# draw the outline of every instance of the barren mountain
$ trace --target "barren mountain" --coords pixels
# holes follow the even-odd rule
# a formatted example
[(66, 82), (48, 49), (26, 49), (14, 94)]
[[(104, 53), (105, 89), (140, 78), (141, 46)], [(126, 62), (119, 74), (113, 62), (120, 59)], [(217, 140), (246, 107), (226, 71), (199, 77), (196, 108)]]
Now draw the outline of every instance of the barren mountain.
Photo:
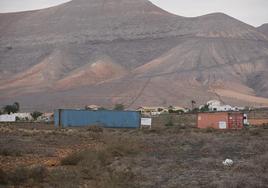
[[(93, 103), (107, 106), (111, 106), (115, 103), (123, 103), (130, 108), (134, 108), (140, 105), (173, 105), (188, 106), (191, 100), (196, 100), (200, 105), (210, 99), (218, 98), (224, 102), (239, 105), (268, 105), (268, 87), (267, 83), (268, 67), (268, 37), (264, 32), (222, 13), (216, 13), (194, 18), (187, 18), (174, 15), (162, 10), (146, 0), (74, 0), (62, 5), (42, 10), (19, 13), (0, 14), (0, 100), (2, 105), (16, 100), (22, 103), (26, 110), (36, 109), (45, 110), (62, 107), (82, 107), (87, 104)], [(32, 98), (38, 98), (34, 103)]]
[(268, 24), (263, 24), (262, 26), (258, 27), (258, 30), (263, 33), (267, 36), (268, 36)]

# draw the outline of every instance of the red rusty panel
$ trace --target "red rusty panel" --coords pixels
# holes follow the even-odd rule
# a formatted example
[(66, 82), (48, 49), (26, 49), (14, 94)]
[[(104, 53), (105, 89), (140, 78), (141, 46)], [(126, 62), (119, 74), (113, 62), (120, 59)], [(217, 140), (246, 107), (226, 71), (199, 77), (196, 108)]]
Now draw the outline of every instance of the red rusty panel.
[(250, 125), (255, 126), (262, 126), (266, 124), (268, 125), (268, 119), (248, 119)]
[(229, 113), (228, 126), (229, 129), (239, 129), (243, 128), (243, 121), (244, 115), (241, 113)]
[(228, 113), (226, 112), (216, 112), (214, 113), (200, 113), (198, 114), (197, 123), (197, 127), (200, 128), (211, 128), (220, 129), (220, 123), (223, 122), (221, 123), (225, 122), (226, 126), (227, 129), (228, 127), (227, 128), (228, 120)]
[(197, 127), (200, 128), (206, 128), (225, 129), (238, 129), (243, 128), (243, 113), (233, 112), (212, 112), (210, 113), (198, 113), (197, 122)]

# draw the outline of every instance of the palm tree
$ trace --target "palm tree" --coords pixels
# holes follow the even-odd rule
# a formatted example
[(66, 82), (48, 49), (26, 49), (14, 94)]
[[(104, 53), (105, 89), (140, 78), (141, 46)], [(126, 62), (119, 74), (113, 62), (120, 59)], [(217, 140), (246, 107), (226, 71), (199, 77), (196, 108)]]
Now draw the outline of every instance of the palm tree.
[(195, 106), (196, 102), (197, 101), (193, 100), (191, 102), (192, 107), (192, 111), (193, 111)]
[(13, 105), (7, 105), (3, 107), (3, 112), (9, 114), (13, 113), (17, 113), (19, 111), (20, 107), (19, 103), (18, 102), (14, 102), (16, 103), (13, 103)]
[(16, 110), (16, 112), (19, 112), (20, 108), (20, 104), (17, 102), (16, 101), (13, 105)]

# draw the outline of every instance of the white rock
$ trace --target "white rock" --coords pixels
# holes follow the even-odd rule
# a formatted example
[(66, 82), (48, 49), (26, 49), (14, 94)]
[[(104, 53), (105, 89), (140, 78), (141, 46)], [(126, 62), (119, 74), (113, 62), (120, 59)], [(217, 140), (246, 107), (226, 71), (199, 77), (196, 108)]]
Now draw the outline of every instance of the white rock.
[(227, 160), (223, 161), (223, 165), (226, 166), (232, 166), (234, 162), (232, 161), (234, 160), (229, 159), (225, 159)]

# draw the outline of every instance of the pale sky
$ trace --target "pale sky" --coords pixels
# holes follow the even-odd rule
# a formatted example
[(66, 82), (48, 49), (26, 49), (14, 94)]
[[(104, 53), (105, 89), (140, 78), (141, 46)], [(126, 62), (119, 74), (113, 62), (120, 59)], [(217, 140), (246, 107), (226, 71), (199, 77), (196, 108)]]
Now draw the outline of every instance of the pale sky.
[[(259, 26), (264, 23), (268, 23), (268, 0), (150, 0), (154, 3), (160, 7), (168, 11), (181, 16), (191, 17), (198, 16), (210, 13), (217, 12), (222, 12), (238, 19), (254, 26)], [(0, 0), (0, 13), (22, 11), (38, 9), (44, 8), (57, 5), (65, 2), (70, 0)]]
[(188, 17), (198, 16), (210, 13), (217, 12), (222, 12), (228, 15), (236, 18), (251, 25), (255, 26), (259, 26), (265, 23), (268, 23), (268, 0), (150, 0), (154, 3), (164, 9), (175, 14)]

